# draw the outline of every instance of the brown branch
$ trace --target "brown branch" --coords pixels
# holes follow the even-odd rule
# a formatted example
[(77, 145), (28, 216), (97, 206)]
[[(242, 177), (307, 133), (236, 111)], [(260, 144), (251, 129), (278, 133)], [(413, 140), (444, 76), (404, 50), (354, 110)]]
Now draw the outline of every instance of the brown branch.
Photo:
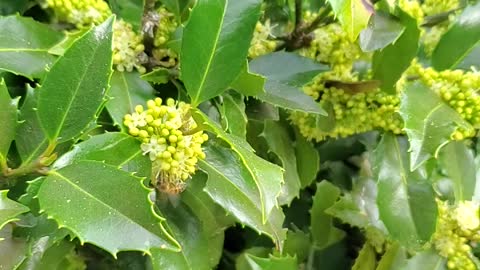
[(295, 28), (299, 28), (303, 22), (302, 13), (303, 15), (302, 11), (303, 1), (301, 0), (295, 0)]

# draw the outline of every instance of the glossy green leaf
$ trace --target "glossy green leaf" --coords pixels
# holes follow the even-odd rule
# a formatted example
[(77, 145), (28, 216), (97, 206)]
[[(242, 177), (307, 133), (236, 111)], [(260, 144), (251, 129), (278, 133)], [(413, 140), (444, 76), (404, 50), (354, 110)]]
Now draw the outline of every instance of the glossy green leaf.
[[(260, 233), (268, 235), (274, 241), (278, 247), (281, 247), (285, 238), (285, 232), (282, 227), (284, 218), (282, 211), (276, 205), (276, 197), (280, 191), (280, 186), (277, 181), (282, 178), (280, 170), (272, 174), (265, 166), (269, 166), (267, 162), (256, 156), (252, 153), (247, 156), (241, 155), (236, 155), (232, 149), (228, 149), (216, 144), (212, 144), (205, 148), (206, 157), (205, 161), (200, 161), (200, 168), (207, 173), (209, 177), (206, 185), (205, 190), (212, 198), (228, 212), (237, 218), (238, 221), (252, 228)], [(268, 181), (272, 184), (270, 188)], [(248, 165), (244, 164), (247, 160)], [(275, 174), (277, 178), (273, 178)]]
[(297, 163), (297, 168), (300, 181), (302, 189), (310, 185), (316, 178), (318, 172), (320, 168), (320, 157), (318, 152), (315, 148), (312, 143), (302, 136), (298, 130), (295, 130), (295, 152)]
[(45, 179), (38, 193), (38, 197), (41, 209), (57, 222), (60, 227), (65, 227), (72, 231), (82, 243), (87, 242), (98, 246), (115, 256), (121, 250), (136, 250), (150, 253), (152, 248), (158, 247), (171, 250), (178, 250), (178, 243), (166, 231), (163, 224), (165, 219), (154, 213), (153, 204), (149, 198), (150, 189), (142, 185), (142, 179), (120, 170), (115, 167), (96, 161), (81, 161), (56, 171), (52, 171)]
[(248, 121), (247, 117), (245, 113), (245, 106), (244, 97), (238, 93), (232, 92), (223, 95), (222, 115), (226, 122), (227, 128), (230, 133), (234, 135), (242, 138), (246, 138), (247, 123)]
[(250, 269), (255, 270), (259, 269), (264, 270), (298, 270), (297, 259), (294, 257), (287, 256), (283, 257), (278, 257), (270, 255), (269, 258), (263, 258), (253, 255), (246, 253), (245, 257), (250, 267)]
[(374, 13), (370, 19), (368, 25), (368, 27), (361, 32), (359, 41), (361, 49), (365, 52), (369, 52), (378, 50), (384, 48), (390, 44), (395, 43), (397, 40), (403, 33), (406, 27), (400, 23), (397, 18), (384, 13), (379, 11)]
[(1, 190), (0, 193), (0, 229), (1, 229), (9, 222), (17, 220), (17, 216), (21, 214), (29, 211), (29, 208), (8, 198), (7, 196), (8, 190)]
[(176, 18), (181, 19), (183, 14), (188, 10), (188, 8), (192, 2), (192, 0), (160, 0), (170, 12), (172, 12), (175, 14)]
[(259, 94), (264, 92), (264, 88), (266, 80), (266, 78), (260, 75), (256, 74), (250, 73), (249, 69), (249, 65), (247, 62), (243, 67), (237, 78), (233, 81), (230, 87), (234, 89), (242, 94), (246, 96), (255, 96)]
[(407, 85), (402, 94), (400, 110), (399, 112), (405, 123), (405, 129), (410, 142), (410, 167), (413, 171), (430, 158), (433, 157), (437, 158), (439, 150), (451, 140), (451, 135), (459, 128), (468, 132), (473, 131), (473, 127), (460, 116), (457, 112), (442, 101), (440, 97), (421, 83), (412, 83)]
[(20, 110), (19, 117), (19, 123), (16, 132), (15, 143), (21, 159), (23, 163), (27, 164), (41, 155), (48, 145), (48, 141), (39, 121), (37, 113), (38, 91), (30, 87), (27, 87), (24, 103)]
[(234, 81), (245, 63), (255, 25), (260, 15), (261, 2), (257, 0), (231, 1), (223, 0), (204, 0), (197, 2), (191, 13), (190, 18), (183, 32), (181, 59), (181, 77), (192, 100), (192, 104), (196, 106), (202, 102), (220, 94)]
[(76, 40), (80, 38), (89, 30), (88, 28), (84, 28), (76, 31), (71, 31), (67, 32), (65, 38), (60, 42), (56, 44), (47, 51), (51, 54), (60, 56), (64, 54), (67, 49), (73, 44), (74, 44)]
[(297, 162), (295, 154), (295, 149), (289, 135), (287, 127), (286, 127), (279, 122), (270, 120), (266, 120), (264, 123), (264, 129), (260, 136), (262, 136), (266, 141), (270, 149), (280, 160), (284, 169), (284, 183), (282, 187), (282, 191), (278, 199), (279, 203), (282, 205), (289, 205), (293, 199), (299, 196), (301, 185), (297, 167)]
[(154, 83), (155, 84), (165, 84), (169, 82), (171, 74), (170, 70), (165, 68), (157, 68), (150, 72), (142, 75), (140, 76), (143, 80)]
[(294, 230), (296, 231), (288, 230), (287, 235), (284, 246), (284, 254), (287, 254), (291, 256), (295, 256), (299, 262), (303, 262), (309, 255), (311, 246), (310, 235), (306, 234), (304, 231), (300, 230)]
[(333, 218), (329, 215), (325, 213), (325, 210), (332, 206), (340, 196), (340, 189), (329, 182), (325, 180), (317, 184), (317, 190), (313, 199), (313, 204), (310, 211), (311, 219), (310, 229), (314, 246), (319, 249), (323, 249), (334, 243), (335, 243), (342, 239), (345, 235), (345, 233), (333, 226)]
[(0, 137), (0, 163), (6, 162), (9, 149), (12, 142), (15, 136), (17, 123), (17, 111), (18, 99), (13, 99), (11, 98), (4, 80), (0, 78), (0, 125), (3, 131)]
[(405, 26), (405, 30), (398, 39), (394, 43), (389, 45), (381, 50), (375, 52), (372, 63), (373, 79), (380, 80), (382, 90), (392, 94), (396, 92), (395, 84), (401, 77), (403, 73), (409, 66), (413, 58), (417, 55), (420, 32), (418, 28), (416, 19), (411, 17), (400, 9), (398, 9), (400, 22)]
[(142, 20), (144, 11), (145, 0), (111, 0), (108, 2), (113, 12), (121, 19), (132, 25), (135, 32), (140, 32), (142, 24)]
[(75, 256), (79, 257), (75, 253), (75, 244), (71, 242), (65, 240), (57, 243), (49, 247), (44, 246), (44, 242), (42, 238), (41, 240), (34, 243), (32, 248), (31, 255), (34, 255), (26, 259), (18, 269), (21, 270), (28, 270), (32, 269), (39, 270), (44, 270), (61, 269), (65, 266), (70, 265), (69, 261), (74, 259)]
[(477, 180), (476, 179), (476, 173), (474, 157), (472, 152), (467, 145), (463, 142), (454, 141), (446, 145), (440, 152), (440, 156), (439, 160), (447, 175), (452, 180), (455, 197), (457, 201), (471, 200), (474, 194)]
[(432, 55), (432, 64), (435, 69), (442, 70), (452, 68), (462, 61), (467, 54), (475, 47), (480, 39), (480, 3), (476, 3), (475, 5), (469, 6), (458, 16), (453, 24), (446, 33), (442, 36), (435, 49)]
[(295, 111), (325, 115), (327, 114), (311, 97), (303, 93), (300, 88), (309, 82), (321, 72), (328, 70), (328, 67), (317, 63), (310, 59), (292, 53), (282, 52), (276, 52), (256, 58), (250, 62), (250, 70), (255, 73), (262, 75), (267, 78), (265, 85), (265, 93), (259, 93), (255, 97), (263, 101), (279, 107)]
[(343, 196), (329, 208), (325, 210), (326, 213), (340, 219), (342, 221), (356, 227), (361, 228), (366, 228), (370, 223), (367, 213), (361, 211), (359, 207), (350, 194), (346, 194)]
[(366, 242), (360, 251), (358, 255), (352, 268), (352, 270), (375, 270), (376, 268), (376, 255), (375, 251), (371, 245), (367, 242)]
[(106, 103), (106, 107), (114, 122), (118, 126), (123, 130), (124, 129), (123, 120), (125, 114), (134, 112), (135, 106), (145, 104), (147, 100), (155, 98), (154, 94), (154, 90), (150, 84), (140, 78), (139, 72), (122, 72), (114, 71), (111, 78), (111, 87), (108, 93), (108, 96), (113, 98)]
[(54, 168), (58, 169), (82, 160), (89, 160), (102, 161), (108, 164), (116, 166), (126, 171), (134, 173), (138, 176), (145, 177), (151, 177), (151, 162), (148, 156), (143, 155), (140, 145), (140, 141), (124, 133), (106, 133), (100, 135), (94, 136), (83, 142), (75, 145), (73, 149), (58, 159), (54, 164)]
[(400, 270), (402, 266), (406, 264), (407, 258), (406, 250), (397, 243), (393, 244), (388, 246), (386, 250), (381, 259), (380, 259), (377, 267), (376, 270)]
[(348, 35), (351, 40), (356, 40), (361, 31), (367, 26), (369, 19), (372, 14), (374, 10), (372, 5), (368, 1), (358, 0), (328, 0), (336, 16), (346, 31)]
[(446, 259), (442, 257), (432, 250), (428, 250), (416, 254), (416, 255), (411, 258), (407, 260), (407, 264), (401, 269), (404, 270), (422, 270), (426, 269), (433, 270), (446, 270), (448, 269), (446, 265)]
[(50, 141), (66, 141), (78, 135), (94, 119), (99, 108), (104, 101), (104, 96), (107, 90), (112, 69), (112, 31), (113, 17), (102, 24), (92, 29), (76, 41), (52, 67), (39, 91), (38, 104), (38, 114), (40, 122)]
[[(276, 165), (269, 162), (255, 155), (254, 151), (246, 141), (240, 138), (225, 132), (215, 123), (199, 111), (195, 111), (193, 115), (196, 120), (197, 124), (205, 127), (205, 129), (215, 134), (219, 138), (223, 140), (230, 145), (232, 152), (229, 156), (234, 159), (236, 164), (239, 162), (244, 165), (236, 169), (242, 170), (240, 168), (245, 166), (249, 174), (244, 176), (253, 179), (252, 186), (259, 197), (259, 200), (256, 200), (256, 205), (260, 208), (261, 212), (262, 221), (266, 222), (270, 212), (277, 207), (277, 197), (279, 196), (281, 189), (281, 183), (283, 182), (282, 169)], [(229, 164), (224, 161), (219, 164)], [(210, 182), (207, 183), (207, 189)]]
[(429, 180), (425, 178), (426, 173), (421, 171), (421, 168), (414, 172), (410, 172), (408, 158), (406, 141), (397, 139), (394, 135), (389, 134), (385, 134), (375, 151), (375, 164), (377, 175), (377, 180), (378, 192), (377, 201), (380, 217), (388, 231), (391, 238), (411, 248), (419, 248), (429, 240), (435, 231), (437, 218), (437, 208), (434, 191)]
[(62, 40), (63, 34), (55, 31), (46, 25), (37, 22), (30, 18), (15, 16), (0, 17), (0, 70), (5, 70), (20, 75), (24, 76), (30, 79), (37, 78), (42, 78), (46, 72), (46, 68), (54, 62), (55, 58), (46, 51)]
[(26, 11), (30, 2), (29, 0), (4, 0), (0, 2), (0, 15), (10, 15), (18, 13), (22, 14), (25, 10)]

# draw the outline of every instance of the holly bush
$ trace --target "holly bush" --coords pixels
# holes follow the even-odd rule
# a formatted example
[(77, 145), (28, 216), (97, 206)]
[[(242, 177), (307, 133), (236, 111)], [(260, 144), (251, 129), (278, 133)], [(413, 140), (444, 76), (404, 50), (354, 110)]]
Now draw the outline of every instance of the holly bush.
[(480, 269), (480, 184), (480, 144), (477, 133), (480, 128), (480, 45), (480, 3), (471, 0), (33, 0), (1, 0), (0, 11), (0, 269), (160, 269), (183, 269), (380, 270)]

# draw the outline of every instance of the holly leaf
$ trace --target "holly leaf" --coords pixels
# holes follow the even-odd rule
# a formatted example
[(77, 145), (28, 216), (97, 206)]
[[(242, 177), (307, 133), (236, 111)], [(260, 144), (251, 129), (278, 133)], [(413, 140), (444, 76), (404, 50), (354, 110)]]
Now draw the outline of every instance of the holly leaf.
[(320, 73), (329, 69), (326, 66), (319, 64), (308, 58), (300, 56), (296, 54), (284, 52), (276, 52), (253, 59), (250, 63), (250, 70), (267, 78), (265, 85), (265, 93), (259, 93), (254, 97), (278, 107), (291, 110), (323, 115), (327, 114), (313, 98), (307, 95), (299, 89), (309, 82)]
[(245, 107), (244, 97), (241, 95), (232, 91), (223, 95), (223, 103), (221, 108), (222, 110), (222, 115), (226, 123), (227, 128), (230, 133), (241, 138), (246, 138), (247, 123), (248, 121), (245, 111)]
[(401, 247), (398, 243), (394, 243), (394, 244), (388, 246), (385, 252), (380, 260), (376, 269), (377, 270), (397, 270), (401, 269), (402, 266), (406, 264), (407, 258), (406, 253), (404, 247)]
[(366, 228), (370, 223), (370, 221), (367, 214), (360, 210), (356, 203), (350, 194), (346, 194), (343, 196), (329, 208), (325, 210), (326, 213), (340, 219), (342, 221), (356, 227), (361, 228)]
[(401, 77), (403, 73), (409, 66), (413, 58), (417, 55), (420, 32), (418, 28), (416, 19), (411, 17), (401, 9), (397, 7), (400, 22), (405, 26), (405, 29), (399, 38), (393, 43), (380, 50), (375, 52), (372, 63), (373, 79), (381, 80), (381, 90), (392, 94), (396, 93), (396, 83)]
[(107, 95), (112, 98), (106, 103), (106, 107), (113, 120), (115, 125), (119, 126), (122, 130), (126, 130), (126, 128), (123, 124), (123, 118), (125, 114), (134, 112), (135, 105), (144, 104), (147, 100), (155, 98), (153, 88), (150, 84), (143, 80), (142, 80), (138, 72), (124, 72), (114, 71), (111, 78), (111, 87)]
[(281, 205), (289, 205), (294, 198), (298, 197), (301, 186), (299, 175), (298, 176), (297, 162), (295, 154), (295, 150), (288, 131), (284, 125), (277, 121), (265, 120), (263, 132), (259, 135), (267, 140), (266, 141), (270, 149), (280, 160), (284, 169), (284, 183), (278, 200)]
[(0, 230), (0, 269), (16, 269), (22, 262), (25, 258), (25, 254), (28, 247), (27, 242), (23, 239), (17, 239), (12, 236), (12, 226), (7, 226)]
[(279, 257), (271, 255), (267, 258), (263, 258), (247, 253), (246, 252), (245, 258), (248, 263), (251, 270), (261, 269), (264, 270), (294, 270), (298, 269), (297, 258), (289, 256)]
[(340, 195), (340, 189), (329, 182), (325, 180), (317, 184), (317, 190), (313, 198), (313, 204), (310, 211), (311, 219), (310, 229), (314, 246), (318, 249), (324, 249), (332, 244), (341, 240), (345, 235), (345, 233), (333, 226), (333, 217), (324, 212), (336, 202)]
[(365, 52), (370, 52), (385, 48), (387, 46), (396, 42), (400, 36), (405, 32), (405, 26), (400, 23), (398, 19), (388, 14), (382, 13), (381, 11), (377, 11), (369, 20), (368, 27), (361, 32), (359, 41), (361, 49)]
[(49, 54), (48, 50), (63, 39), (63, 34), (52, 29), (47, 25), (34, 21), (32, 18), (22, 17), (18, 15), (12, 16), (0, 17), (0, 70), (4, 70), (15, 74), (24, 76), (32, 80), (35, 78), (42, 78), (46, 72), (46, 68), (55, 61), (55, 57)]
[(4, 164), (6, 164), (8, 151), (12, 142), (15, 137), (16, 128), (17, 124), (17, 107), (19, 98), (12, 99), (11, 98), (4, 80), (3, 81), (3, 77), (0, 81), (0, 125), (3, 131), (0, 137), (0, 167)]
[(446, 259), (437, 254), (434, 250), (427, 250), (419, 253), (407, 260), (406, 265), (400, 269), (405, 270), (421, 270), (425, 269), (440, 270), (447, 270)]
[(377, 203), (381, 220), (382, 220), (391, 238), (398, 241), (404, 245), (411, 248), (419, 248), (424, 244), (429, 241), (432, 235), (435, 231), (437, 218), (437, 207), (435, 199), (435, 194), (430, 181), (425, 178), (426, 173), (422, 172), (421, 168), (413, 172), (409, 171), (409, 166), (406, 141), (398, 139), (392, 134), (385, 134), (375, 150), (375, 160), (374, 164), (376, 173), (378, 191), (377, 198)]
[(165, 84), (169, 82), (171, 76), (171, 72), (169, 69), (163, 68), (157, 68), (146, 74), (141, 75), (140, 78), (146, 81), (151, 82), (155, 84)]
[(202, 102), (220, 94), (233, 82), (241, 71), (247, 56), (255, 25), (260, 16), (261, 1), (257, 0), (231, 1), (223, 0), (206, 0), (197, 2), (191, 13), (187, 24), (183, 32), (181, 59), (181, 77), (192, 100), (192, 105), (196, 106)]
[(362, 0), (328, 0), (336, 16), (346, 31), (348, 35), (351, 40), (356, 40), (361, 31), (367, 26), (370, 17), (374, 11), (373, 7), (368, 1)]
[(439, 152), (441, 148), (451, 141), (451, 136), (457, 129), (461, 129), (467, 132), (473, 132), (473, 127), (460, 116), (457, 112), (442, 101), (439, 96), (424, 85), (418, 82), (408, 84), (402, 93), (400, 109), (399, 113), (402, 117), (405, 123), (405, 130), (408, 136), (410, 144), (410, 169), (415, 170), (431, 157), (437, 158)]
[(297, 163), (297, 169), (301, 184), (301, 189), (302, 189), (310, 185), (316, 178), (317, 174), (320, 169), (320, 157), (318, 152), (312, 143), (306, 140), (306, 138), (301, 135), (297, 128), (295, 130), (295, 152)]
[[(164, 228), (164, 218), (155, 213), (148, 194), (153, 191), (143, 186), (142, 179), (109, 165), (96, 161), (81, 161), (79, 162), (49, 173), (39, 190), (38, 195), (41, 211), (47, 214), (58, 223), (60, 228), (65, 227), (74, 233), (82, 244), (86, 242), (96, 245), (107, 251), (115, 257), (117, 252), (125, 250), (137, 250), (150, 254), (153, 247), (179, 251), (179, 245)], [(112, 226), (112, 224), (122, 224), (122, 226)]]
[(112, 70), (112, 34), (113, 16), (104, 23), (88, 31), (72, 45), (58, 60), (52, 67), (39, 91), (38, 104), (38, 116), (41, 124), (49, 140), (63, 142), (71, 139), (76, 136), (94, 120), (97, 112), (104, 101), (104, 96), (107, 90)]
[(446, 145), (440, 152), (439, 161), (447, 176), (452, 180), (455, 197), (457, 201), (471, 200), (475, 192), (476, 182), (477, 182), (476, 177), (475, 160), (472, 152), (467, 145), (463, 142), (454, 141)]
[(255, 96), (259, 94), (264, 92), (264, 88), (266, 80), (266, 78), (258, 74), (251, 73), (249, 69), (249, 63), (247, 62), (243, 67), (237, 78), (233, 81), (230, 87), (234, 89), (242, 94), (246, 96)]
[(140, 146), (142, 142), (124, 133), (107, 133), (91, 137), (90, 139), (75, 145), (73, 149), (65, 154), (56, 161), (53, 166), (56, 170), (74, 163), (83, 160), (92, 160), (106, 162), (104, 163), (116, 166), (126, 171), (134, 173), (139, 176), (144, 177), (151, 177), (151, 162), (148, 156), (144, 156)]
[(432, 57), (432, 65), (437, 70), (443, 70), (455, 67), (455, 66), (461, 62), (478, 43), (480, 39), (480, 2), (474, 5), (466, 7), (460, 15), (456, 17), (455, 21), (444, 35), (443, 34), (433, 52)]
[(140, 32), (142, 24), (142, 20), (144, 11), (145, 0), (112, 0), (108, 2), (113, 12), (126, 22), (132, 25), (134, 31)]
[(16, 218), (21, 214), (29, 211), (29, 208), (8, 198), (7, 196), (8, 190), (1, 190), (0, 193), (0, 229), (1, 229), (8, 223), (19, 219)]

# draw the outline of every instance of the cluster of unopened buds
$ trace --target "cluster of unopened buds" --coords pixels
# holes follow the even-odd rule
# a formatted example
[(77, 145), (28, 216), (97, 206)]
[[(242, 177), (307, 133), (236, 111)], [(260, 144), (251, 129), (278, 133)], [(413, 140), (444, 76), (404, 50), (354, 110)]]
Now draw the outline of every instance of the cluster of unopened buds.
[(202, 149), (202, 144), (208, 140), (208, 135), (199, 130), (197, 125), (190, 113), (191, 106), (183, 102), (177, 102), (171, 98), (166, 100), (165, 105), (160, 97), (147, 102), (147, 108), (137, 104), (134, 113), (125, 115), (124, 120), (124, 125), (128, 127), (128, 133), (142, 141), (141, 148), (144, 154), (148, 155), (153, 164), (152, 171), (152, 184), (162, 191), (170, 193), (178, 193), (184, 190), (186, 186), (186, 181), (195, 173), (198, 160), (205, 158), (205, 154)]
[(479, 204), (472, 201), (462, 201), (455, 205), (450, 205), (446, 202), (438, 201), (438, 219), (436, 232), (433, 238), (434, 244), (439, 254), (447, 259), (447, 265), (448, 269), (465, 270), (470, 270), (477, 269), (472, 259), (473, 257), (471, 243), (477, 243), (480, 239), (480, 227)]

